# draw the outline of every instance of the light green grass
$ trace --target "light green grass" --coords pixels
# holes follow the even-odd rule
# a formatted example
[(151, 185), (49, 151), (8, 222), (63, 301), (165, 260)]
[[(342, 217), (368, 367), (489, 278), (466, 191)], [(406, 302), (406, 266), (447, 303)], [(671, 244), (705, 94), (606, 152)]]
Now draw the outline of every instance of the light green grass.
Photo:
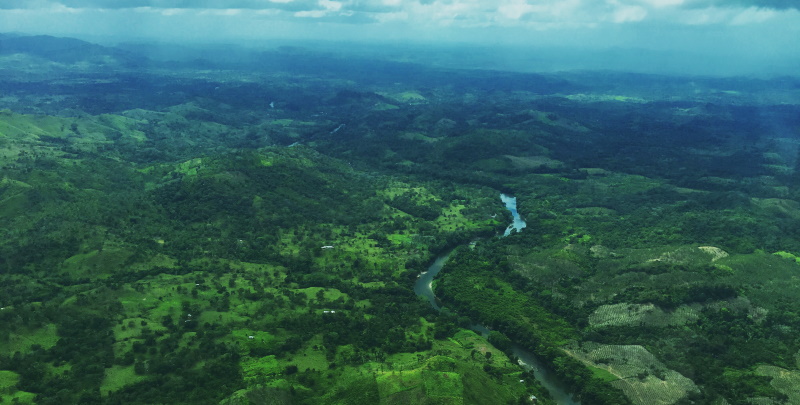
[(0, 370), (0, 394), (13, 392), (13, 389), (19, 381), (20, 376), (16, 373), (11, 371), (4, 370)]
[(596, 367), (589, 366), (589, 368), (595, 378), (597, 378), (605, 382), (609, 382), (614, 381), (620, 379), (608, 371), (604, 369)]
[(442, 397), (461, 398), (463, 395), (463, 382), (460, 374), (453, 372), (446, 372), (425, 370), (421, 373), (425, 388), (426, 395), (430, 397)]
[(101, 395), (108, 395), (108, 393), (116, 391), (128, 385), (144, 380), (145, 376), (140, 376), (135, 374), (133, 366), (122, 366), (116, 365), (105, 369), (105, 375), (100, 388)]
[(267, 356), (259, 358), (247, 357), (242, 359), (241, 364), (244, 380), (250, 386), (257, 384), (263, 384), (277, 376), (282, 374), (283, 369), (275, 356)]
[(393, 372), (386, 372), (381, 374), (376, 377), (381, 398), (387, 398), (400, 392), (420, 387), (423, 382), (422, 379), (422, 370), (409, 370), (411, 371)]
[(337, 299), (342, 298), (346, 299), (348, 296), (337, 289), (333, 288), (311, 287), (296, 290), (297, 292), (301, 292), (305, 294), (308, 299), (316, 299), (317, 295), (319, 291), (323, 291), (323, 299), (326, 301), (333, 301)]
[[(329, 363), (326, 358), (321, 335), (315, 335), (299, 350), (296, 356), (286, 362), (286, 365), (293, 364), (297, 366), (300, 372), (313, 369), (319, 371), (329, 369)], [(315, 345), (319, 349), (313, 349)]]
[(4, 343), (0, 343), (0, 350), (6, 353), (12, 354), (16, 352), (25, 353), (29, 353), (32, 345), (39, 345), (44, 349), (49, 349), (55, 346), (59, 338), (57, 334), (56, 326), (53, 324), (49, 324), (40, 328), (24, 330), (19, 330), (9, 335), (9, 340)]
[(35, 400), (36, 394), (28, 392), (21, 391), (17, 391), (11, 394), (0, 394), (0, 405), (6, 405), (31, 404), (35, 404)]
[(799, 257), (792, 253), (784, 251), (778, 251), (773, 254), (783, 258), (795, 261), (796, 263), (800, 263), (800, 257)]
[(204, 161), (200, 158), (194, 158), (187, 161), (180, 163), (175, 166), (175, 172), (188, 176), (195, 176), (198, 174), (198, 170), (202, 165)]
[(230, 342), (235, 344), (243, 350), (243, 354), (249, 354), (252, 349), (262, 349), (271, 350), (275, 348), (277, 344), (277, 338), (272, 334), (265, 331), (257, 331), (246, 329), (239, 329), (232, 331), (230, 340)]
[(64, 270), (73, 277), (77, 277), (80, 275), (86, 275), (99, 276), (113, 273), (122, 268), (124, 263), (133, 254), (130, 250), (115, 248), (109, 248), (101, 251), (95, 250), (85, 253), (74, 255), (64, 261)]
[(234, 312), (203, 311), (200, 315), (198, 319), (200, 323), (205, 323), (220, 324), (224, 325), (233, 324), (237, 324), (245, 322), (251, 318), (239, 314)]
[(411, 236), (410, 235), (402, 234), (389, 234), (391, 235), (387, 235), (387, 239), (388, 239), (397, 245), (407, 244), (411, 244), (413, 240)]

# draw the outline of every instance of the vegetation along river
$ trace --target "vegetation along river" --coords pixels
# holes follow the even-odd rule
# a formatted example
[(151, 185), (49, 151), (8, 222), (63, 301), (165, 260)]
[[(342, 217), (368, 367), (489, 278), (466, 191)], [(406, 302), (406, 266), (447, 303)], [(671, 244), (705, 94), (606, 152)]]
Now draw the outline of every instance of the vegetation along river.
[[(533, 372), (536, 378), (549, 392), (554, 401), (562, 405), (580, 405), (563, 387), (565, 386), (554, 373), (549, 370), (534, 354), (516, 344), (512, 344), (512, 353), (518, 358), (520, 364), (526, 369)], [(445, 264), (454, 249), (452, 248), (440, 254), (428, 268), (425, 272), (420, 275), (415, 283), (414, 290), (417, 295), (426, 298), (437, 311), (442, 310), (432, 290), (432, 284), (433, 280)], [(501, 193), (500, 198), (513, 216), (513, 221), (506, 229), (503, 236), (508, 236), (514, 231), (519, 231), (527, 226), (517, 211), (516, 198)], [(485, 336), (490, 332), (484, 325), (475, 325), (471, 328)]]

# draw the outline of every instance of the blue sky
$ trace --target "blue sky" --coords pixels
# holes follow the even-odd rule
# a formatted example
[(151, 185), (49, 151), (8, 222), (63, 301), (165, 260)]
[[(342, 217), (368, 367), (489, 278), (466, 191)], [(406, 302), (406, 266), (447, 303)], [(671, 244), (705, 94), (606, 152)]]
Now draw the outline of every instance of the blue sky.
[(744, 58), (791, 66), (800, 56), (800, 1), (792, 0), (423, 0), (91, 0), (1, 0), (0, 5), (0, 26), (3, 31), (124, 40), (130, 38), (149, 38), (174, 41), (243, 41), (276, 39), (308, 39), (446, 43), (453, 42), (490, 45), (572, 47), (595, 49), (634, 48), (725, 55), (728, 61)]

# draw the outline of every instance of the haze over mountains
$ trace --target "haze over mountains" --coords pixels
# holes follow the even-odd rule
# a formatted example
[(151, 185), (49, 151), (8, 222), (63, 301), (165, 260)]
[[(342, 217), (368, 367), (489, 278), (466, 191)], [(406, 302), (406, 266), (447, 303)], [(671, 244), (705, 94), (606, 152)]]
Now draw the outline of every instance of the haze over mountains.
[(0, 34), (0, 63), (9, 63), (19, 67), (24, 55), (58, 63), (91, 65), (122, 68), (135, 68), (147, 66), (177, 67), (176, 63), (191, 63), (193, 67), (204, 64), (210, 68), (256, 67), (268, 65), (290, 54), (295, 64), (301, 54), (321, 54), (327, 56), (339, 56), (347, 60), (355, 58), (401, 63), (412, 63), (456, 69), (479, 69), (535, 73), (595, 70), (657, 74), (724, 77), (741, 75), (765, 78), (792, 75), (800, 66), (800, 56), (768, 56), (749, 59), (733, 54), (707, 54), (688, 51), (617, 47), (605, 49), (594, 49), (574, 47), (504, 45), (491, 46), (457, 43), (450, 44), (343, 42), (334, 41), (328, 42), (295, 40), (201, 43), (100, 40), (103, 45), (74, 38), (64, 38), (45, 35)]
[(468, 66), (482, 65), (504, 70), (543, 71), (584, 69), (609, 69), (638, 72), (725, 75), (771, 75), (792, 74), (800, 65), (800, 12), (794, 1), (756, 0), (721, 1), (717, 0), (420, 0), (284, 0), (266, 1), (244, 0), (214, 0), (191, 2), (179, 0), (129, 0), (125, 1), (83, 0), (9, 0), (0, 5), (0, 25), (7, 31), (75, 37), (98, 43), (148, 42), (241, 44), (261, 46), (263, 42), (316, 41), (371, 44), (378, 47), (407, 48), (413, 53), (449, 48), (468, 53), (480, 48), (490, 48), (493, 52), (479, 52), (480, 63), (464, 61), (463, 55), (449, 62)]

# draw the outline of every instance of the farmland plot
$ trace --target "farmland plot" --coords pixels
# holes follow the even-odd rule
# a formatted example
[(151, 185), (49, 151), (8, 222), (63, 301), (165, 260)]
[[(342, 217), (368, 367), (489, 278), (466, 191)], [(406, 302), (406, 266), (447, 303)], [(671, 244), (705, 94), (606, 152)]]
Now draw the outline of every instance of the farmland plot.
[(667, 405), (674, 404), (689, 393), (699, 391), (698, 387), (689, 379), (677, 372), (669, 369), (642, 346), (636, 345), (606, 345), (589, 342), (584, 344), (580, 347), (569, 350), (571, 355), (588, 365), (605, 370), (619, 378), (611, 384), (622, 390), (633, 403), (639, 405)]

